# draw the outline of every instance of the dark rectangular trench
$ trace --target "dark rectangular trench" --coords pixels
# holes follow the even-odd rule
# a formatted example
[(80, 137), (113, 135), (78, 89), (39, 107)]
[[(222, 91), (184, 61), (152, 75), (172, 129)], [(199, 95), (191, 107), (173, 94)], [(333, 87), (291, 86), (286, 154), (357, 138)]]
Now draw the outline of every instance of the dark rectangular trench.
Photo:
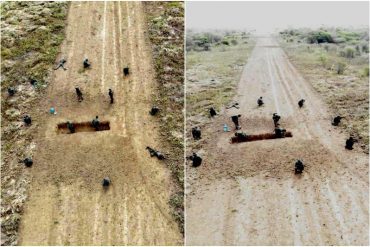
[(249, 135), (245, 138), (239, 138), (235, 136), (231, 138), (231, 143), (235, 143), (248, 142), (264, 140), (275, 139), (282, 139), (290, 137), (292, 137), (292, 133), (288, 131), (286, 133), (284, 138), (277, 137), (274, 133), (267, 133), (255, 135)]
[[(105, 131), (110, 130), (110, 122), (108, 121), (101, 121), (99, 125), (99, 127), (97, 131), (91, 124), (91, 122), (71, 122), (73, 125), (75, 129), (75, 133), (82, 132), (88, 132)], [(67, 126), (67, 122), (63, 122), (65, 123), (59, 123), (57, 126), (57, 133), (60, 134), (70, 134), (70, 131)]]

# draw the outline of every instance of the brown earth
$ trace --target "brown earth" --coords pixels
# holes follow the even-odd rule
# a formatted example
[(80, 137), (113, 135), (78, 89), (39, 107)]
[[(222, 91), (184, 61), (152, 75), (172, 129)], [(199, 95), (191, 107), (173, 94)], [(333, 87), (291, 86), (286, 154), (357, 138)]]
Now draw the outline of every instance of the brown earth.
[[(312, 87), (303, 78), (292, 65), (275, 40), (270, 37), (258, 37), (256, 45), (243, 72), (235, 99), (241, 106), (239, 110), (235, 109), (224, 110), (203, 131), (197, 150), (189, 150), (187, 152), (197, 151), (203, 158), (203, 164), (199, 168), (187, 167), (186, 204), (186, 245), (369, 245), (368, 229), (369, 225), (368, 157), (356, 143), (353, 151), (344, 150), (345, 139), (349, 137), (342, 129), (333, 127), (331, 122), (336, 113), (330, 111)], [(222, 127), (225, 122), (233, 129), (230, 116), (240, 113), (242, 130), (248, 134), (260, 134), (273, 132), (272, 115), (275, 111), (281, 116), (280, 125), (293, 133), (291, 138), (229, 144), (234, 132), (223, 132)], [(304, 173), (300, 176), (294, 175), (294, 164), (297, 159), (301, 159), (305, 165)], [(256, 102), (259, 96), (263, 96), (265, 103), (264, 107), (258, 107)], [(305, 106), (300, 109), (297, 103), (303, 97), (306, 101)]]
[[(35, 140), (36, 148), (32, 170), (32, 180), (20, 227), (19, 245), (173, 245), (182, 243), (182, 237), (177, 225), (171, 214), (168, 202), (172, 186), (170, 173), (163, 163), (149, 156), (145, 146), (161, 149), (158, 131), (159, 125), (148, 113), (152, 96), (155, 92), (155, 83), (150, 51), (147, 41), (143, 9), (141, 2), (73, 2), (70, 7), (66, 31), (66, 38), (61, 49), (61, 56), (67, 60), (67, 71), (59, 70), (55, 71), (45, 99), (40, 105), (45, 111), (44, 118), (34, 120), (44, 127)], [(57, 134), (57, 125), (68, 120), (79, 122), (89, 121), (97, 115), (103, 121), (110, 121), (110, 130), (97, 132), (79, 132), (75, 134)], [(106, 191), (102, 189), (101, 180), (107, 176), (112, 180), (112, 186)], [(78, 102), (74, 90), (77, 86), (81, 88), (84, 95), (84, 102)], [(90, 70), (82, 71), (82, 61), (86, 57), (93, 63)], [(115, 94), (115, 104), (109, 105), (108, 88), (112, 88)], [(128, 65), (132, 74), (125, 79), (122, 75), (122, 68)], [(48, 115), (46, 110), (51, 107), (56, 107), (57, 115)]]

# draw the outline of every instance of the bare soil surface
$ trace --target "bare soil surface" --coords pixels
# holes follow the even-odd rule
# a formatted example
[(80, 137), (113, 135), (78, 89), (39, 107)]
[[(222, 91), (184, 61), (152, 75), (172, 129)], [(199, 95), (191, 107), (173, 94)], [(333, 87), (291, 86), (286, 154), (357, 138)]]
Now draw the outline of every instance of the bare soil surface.
[[(256, 45), (243, 72), (238, 88), (238, 94), (235, 99), (240, 105), (240, 109), (223, 110), (202, 133), (203, 139), (199, 141), (199, 149), (187, 152), (197, 151), (204, 158), (201, 167), (193, 168), (188, 162), (187, 171), (186, 200), (186, 245), (369, 245), (368, 229), (369, 225), (369, 203), (368, 157), (356, 143), (352, 151), (345, 150), (344, 145), (348, 135), (340, 128), (332, 127), (331, 121), (335, 114), (329, 110), (310, 84), (306, 82), (289, 61), (286, 55), (272, 37), (258, 37)], [(281, 115), (280, 126), (292, 132), (293, 138), (266, 140), (234, 144), (229, 144), (234, 132), (223, 132), (222, 127), (225, 122), (233, 129), (230, 116), (240, 113), (242, 130), (248, 134), (259, 134), (272, 132), (274, 128), (272, 117), (274, 111)], [(297, 159), (301, 159), (306, 166), (302, 175), (298, 176), (294, 174), (294, 164)], [(258, 107), (256, 102), (259, 96), (263, 96), (265, 103), (264, 107)], [(306, 100), (304, 108), (299, 108), (297, 102), (302, 98)]]
[[(158, 133), (159, 125), (149, 114), (151, 98), (155, 92), (155, 83), (150, 51), (147, 42), (144, 14), (141, 2), (72, 2), (69, 12), (66, 38), (61, 49), (61, 56), (67, 60), (66, 66), (68, 70), (56, 70), (48, 90), (47, 97), (40, 105), (46, 112), (48, 108), (55, 107), (57, 115), (46, 115), (37, 121), (44, 127), (35, 140), (36, 150), (28, 199), (21, 222), (19, 245), (172, 245), (181, 244), (182, 236), (174, 219), (171, 214), (168, 202), (172, 186), (169, 171), (161, 161), (150, 157), (146, 146), (161, 149)], [(68, 121), (84, 122), (92, 120), (97, 114), (101, 121), (110, 121), (110, 130), (95, 132), (80, 132), (73, 134), (57, 134), (57, 124)], [(112, 184), (107, 190), (102, 190), (101, 181), (106, 176), (110, 177)], [(80, 87), (84, 95), (84, 101), (78, 103), (74, 87)], [(82, 61), (86, 56), (92, 63), (91, 69), (82, 71)], [(113, 89), (115, 98), (114, 105), (109, 104), (108, 89)], [(129, 65), (131, 74), (127, 77), (123, 77), (121, 69)]]

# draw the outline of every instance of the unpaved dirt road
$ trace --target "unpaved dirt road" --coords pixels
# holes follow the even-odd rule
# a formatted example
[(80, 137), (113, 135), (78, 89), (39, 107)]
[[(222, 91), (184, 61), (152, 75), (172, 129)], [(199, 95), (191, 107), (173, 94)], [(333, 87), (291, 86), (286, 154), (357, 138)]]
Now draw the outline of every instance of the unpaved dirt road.
[[(288, 60), (285, 54), (272, 37), (259, 37), (242, 75), (238, 88), (238, 94), (235, 99), (241, 106), (240, 110), (232, 109), (223, 111), (203, 132), (202, 150), (196, 150), (203, 154), (204, 162), (199, 168), (187, 167), (188, 183), (186, 189), (186, 245), (369, 245), (368, 229), (369, 225), (368, 156), (358, 147), (351, 151), (344, 150), (345, 139), (349, 137), (338, 128), (334, 128), (330, 123), (335, 113), (330, 112), (308, 82), (306, 82)], [(238, 113), (242, 114), (241, 124), (243, 131), (249, 134), (273, 132), (272, 112), (281, 114), (280, 125), (293, 133), (293, 138), (258, 141), (246, 143), (230, 144), (229, 139), (234, 132), (224, 133), (221, 128), (225, 122), (234, 128), (229, 116)], [(306, 166), (302, 176), (295, 176), (293, 171), (296, 159), (302, 159)], [(264, 96), (265, 105), (259, 109), (256, 102), (259, 96)], [(307, 99), (304, 108), (299, 109), (297, 103), (300, 98)]]
[[(141, 3), (137, 2), (71, 2), (66, 31), (66, 39), (61, 49), (61, 57), (66, 58), (68, 71), (56, 70), (48, 90), (48, 97), (39, 105), (46, 111), (52, 106), (56, 107), (57, 115), (52, 116), (45, 113), (45, 119), (34, 119), (44, 125), (44, 130), (35, 141), (37, 150), (32, 169), (33, 178), (20, 227), (20, 245), (170, 245), (181, 244), (182, 240), (177, 224), (171, 216), (168, 201), (171, 190), (170, 172), (166, 169), (164, 164), (149, 156), (145, 146), (160, 148), (157, 122), (148, 114), (151, 97), (155, 92), (154, 72), (152, 68), (150, 51), (146, 40), (144, 15)], [(98, 132), (83, 132), (72, 134), (57, 134), (56, 127), (58, 123), (68, 121), (91, 121), (97, 114), (101, 120), (110, 121), (111, 130)], [(112, 186), (106, 191), (102, 190), (101, 181), (106, 175), (112, 179)], [(80, 70), (85, 56), (92, 62), (92, 68), (84, 72)], [(84, 95), (84, 101), (79, 103), (76, 98), (74, 86), (80, 87)], [(115, 94), (115, 104), (109, 105), (108, 88), (112, 88)], [(122, 74), (122, 67), (130, 66), (131, 75), (125, 79)]]

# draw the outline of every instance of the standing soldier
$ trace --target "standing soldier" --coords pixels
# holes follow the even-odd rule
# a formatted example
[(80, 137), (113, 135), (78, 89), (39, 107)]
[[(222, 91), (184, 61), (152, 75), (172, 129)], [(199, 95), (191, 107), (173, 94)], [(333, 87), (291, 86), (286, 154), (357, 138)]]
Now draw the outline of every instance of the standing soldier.
[(346, 143), (345, 148), (349, 150), (352, 150), (353, 148), (353, 144), (358, 141), (356, 140), (352, 137), (350, 137), (350, 138), (346, 140)]
[(113, 92), (112, 89), (109, 89), (109, 94), (108, 92), (110, 99), (110, 104), (113, 104), (114, 100), (113, 96)]
[(301, 160), (297, 160), (297, 162), (295, 164), (295, 174), (300, 174), (302, 173), (304, 169), (304, 165), (302, 161)]
[(194, 140), (198, 140), (201, 139), (201, 131), (200, 127), (193, 127), (192, 130), (192, 135), (194, 139)]
[(241, 116), (240, 113), (239, 115), (235, 115), (231, 117), (232, 120), (235, 125), (236, 130), (242, 129), (241, 128), (240, 124), (239, 126), (239, 121), (238, 121)]
[(212, 118), (213, 117), (216, 115), (217, 115), (217, 114), (214, 108), (212, 106), (209, 111)]
[(79, 103), (80, 102), (83, 100), (83, 96), (81, 90), (77, 87), (75, 88)]
[(127, 67), (123, 68), (123, 70), (124, 76), (128, 76), (129, 74), (129, 69), (130, 68)]
[(275, 127), (278, 127), (278, 123), (281, 117), (276, 113), (273, 113), (273, 117), (272, 118), (274, 122)]

